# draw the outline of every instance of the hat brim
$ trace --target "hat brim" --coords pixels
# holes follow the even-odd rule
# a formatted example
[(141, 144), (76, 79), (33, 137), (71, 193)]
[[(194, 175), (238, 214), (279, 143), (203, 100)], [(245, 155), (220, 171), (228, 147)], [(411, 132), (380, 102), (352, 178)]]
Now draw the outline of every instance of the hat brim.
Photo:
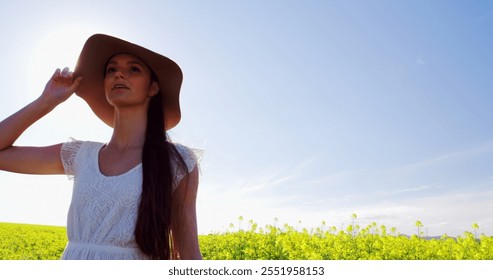
[(128, 53), (136, 56), (146, 63), (157, 76), (162, 96), (165, 121), (165, 130), (169, 130), (177, 125), (181, 119), (181, 115), (179, 101), (179, 95), (183, 77), (180, 67), (173, 60), (135, 44), (110, 36), (102, 34), (95, 34), (86, 41), (80, 54), (74, 72), (74, 77), (82, 76), (83, 80), (76, 91), (76, 94), (85, 100), (93, 111), (103, 122), (112, 127), (114, 126), (114, 107), (107, 101), (104, 89), (104, 72), (107, 61), (114, 55), (120, 53)]

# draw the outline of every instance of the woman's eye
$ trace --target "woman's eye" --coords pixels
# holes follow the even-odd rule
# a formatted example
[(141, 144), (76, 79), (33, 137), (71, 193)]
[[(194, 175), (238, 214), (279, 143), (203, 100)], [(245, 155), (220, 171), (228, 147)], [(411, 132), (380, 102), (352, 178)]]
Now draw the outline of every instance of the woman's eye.
[(115, 68), (111, 67), (109, 67), (108, 69), (107, 67), (106, 73), (112, 73), (116, 71)]
[(132, 67), (131, 66), (131, 71), (134, 72), (141, 72), (140, 68), (138, 67), (134, 67), (136, 66)]

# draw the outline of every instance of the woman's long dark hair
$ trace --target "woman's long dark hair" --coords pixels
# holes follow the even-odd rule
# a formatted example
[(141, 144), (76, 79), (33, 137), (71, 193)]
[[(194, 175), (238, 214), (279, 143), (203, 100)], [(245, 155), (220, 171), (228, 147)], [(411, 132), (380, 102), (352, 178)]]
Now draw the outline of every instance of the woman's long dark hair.
[[(147, 126), (142, 155), (143, 179), (142, 193), (135, 232), (135, 236), (136, 242), (142, 252), (152, 259), (172, 259), (171, 219), (172, 215), (172, 193), (173, 185), (179, 182), (174, 182), (175, 175), (172, 166), (176, 165), (178, 169), (187, 170), (185, 163), (173, 144), (169, 140), (165, 130), (165, 123), (162, 102), (162, 91), (152, 97), (149, 105), (147, 117)], [(156, 75), (152, 72), (152, 81), (157, 81)]]

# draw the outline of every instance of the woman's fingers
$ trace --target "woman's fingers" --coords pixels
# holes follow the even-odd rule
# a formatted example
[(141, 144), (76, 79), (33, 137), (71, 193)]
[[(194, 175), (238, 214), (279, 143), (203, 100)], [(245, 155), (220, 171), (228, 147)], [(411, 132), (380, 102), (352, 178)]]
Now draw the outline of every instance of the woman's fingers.
[(54, 73), (52, 77), (53, 80), (64, 83), (65, 84), (75, 82), (71, 79), (73, 79), (73, 72), (68, 69), (70, 68), (66, 67), (62, 69), (64, 70), (60, 70), (60, 68), (57, 68)]
[(65, 77), (66, 77), (72, 72), (70, 72), (68, 67), (66, 67), (61, 71), (61, 75)]
[(64, 67), (61, 71), (60, 68), (56, 69), (52, 77), (45, 87), (42, 95), (45, 99), (49, 100), (57, 105), (64, 101), (72, 95), (77, 89), (82, 81), (82, 77), (74, 78), (74, 73), (70, 71), (68, 67)]
[(53, 79), (59, 76), (61, 71), (60, 68), (57, 68), (53, 74), (52, 77)]
[(69, 92), (73, 92), (72, 93), (76, 91), (81, 82), (83, 78), (80, 76), (78, 77), (77, 77), (69, 88)]

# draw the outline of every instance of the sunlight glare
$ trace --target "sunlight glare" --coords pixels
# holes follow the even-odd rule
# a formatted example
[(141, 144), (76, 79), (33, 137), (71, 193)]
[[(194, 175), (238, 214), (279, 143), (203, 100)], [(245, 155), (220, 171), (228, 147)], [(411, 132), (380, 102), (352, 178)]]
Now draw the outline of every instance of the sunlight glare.
[(28, 66), (28, 77), (32, 77), (27, 89), (29, 95), (38, 96), (48, 80), (57, 68), (63, 69), (64, 67), (68, 67), (73, 71), (79, 54), (86, 39), (95, 32), (96, 28), (85, 25), (70, 25), (54, 29), (53, 31), (49, 32), (39, 40), (33, 43)]

